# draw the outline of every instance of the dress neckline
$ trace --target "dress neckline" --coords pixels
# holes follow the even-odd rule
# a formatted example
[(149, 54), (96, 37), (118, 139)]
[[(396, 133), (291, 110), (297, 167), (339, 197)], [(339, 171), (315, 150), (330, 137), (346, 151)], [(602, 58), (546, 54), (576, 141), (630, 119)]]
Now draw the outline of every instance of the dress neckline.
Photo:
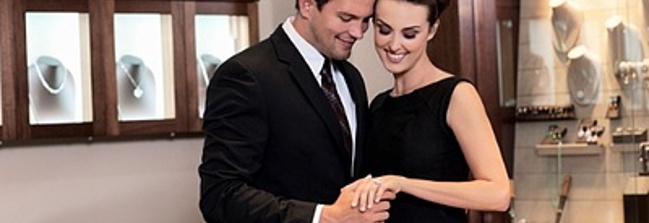
[(432, 87), (440, 83), (451, 80), (452, 79), (456, 77), (454, 76), (448, 76), (425, 85), (421, 87), (416, 89), (409, 93), (396, 96), (392, 96), (391, 94), (394, 90), (394, 88), (390, 89), (387, 93), (387, 98), (394, 100), (400, 100), (398, 99), (409, 98), (413, 96), (411, 95), (416, 95), (420, 92)]

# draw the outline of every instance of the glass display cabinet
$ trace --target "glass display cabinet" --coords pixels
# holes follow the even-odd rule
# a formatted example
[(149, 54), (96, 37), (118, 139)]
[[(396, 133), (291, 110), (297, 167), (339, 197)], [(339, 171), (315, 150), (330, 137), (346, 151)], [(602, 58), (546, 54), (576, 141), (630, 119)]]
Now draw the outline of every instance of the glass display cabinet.
[(516, 119), (515, 171), (516, 197), (512, 207), (515, 212), (514, 222), (647, 222), (647, 190), (649, 182), (647, 163), (649, 162), (647, 137), (649, 98), (647, 46), (649, 42), (648, 29), (649, 1), (645, 0), (534, 0), (521, 2), (517, 73), (517, 112), (532, 108), (551, 108), (554, 113), (573, 113), (569, 120), (536, 112), (534, 122)]
[(133, 136), (166, 136), (185, 135), (200, 136), (206, 86), (212, 74), (221, 62), (258, 40), (257, 4), (255, 0), (224, 1), (66, 0), (60, 1), (36, 0), (20, 1), (0, 0), (0, 45), (2, 96), (2, 141), (15, 142), (37, 139), (56, 140), (63, 138), (93, 139)]
[(89, 37), (88, 12), (46, 12), (26, 11), (25, 16), (26, 31), (27, 73), (30, 124), (37, 125), (72, 123), (87, 123), (92, 121), (92, 105), (90, 84)]
[[(187, 92), (189, 101), (187, 102), (189, 125), (189, 131), (201, 131), (202, 118), (205, 107), (205, 97), (207, 86), (211, 77), (220, 64), (236, 53), (246, 48), (253, 43), (258, 42), (258, 30), (253, 28), (258, 26), (257, 17), (250, 16), (250, 12), (258, 10), (255, 4), (225, 6), (227, 3), (202, 1), (190, 3), (185, 12), (185, 22), (187, 30), (186, 43), (187, 55), (196, 55), (186, 58), (187, 69), (185, 73), (190, 74), (194, 73), (196, 77), (187, 77), (187, 84), (192, 89)], [(188, 64), (195, 64), (194, 68)]]

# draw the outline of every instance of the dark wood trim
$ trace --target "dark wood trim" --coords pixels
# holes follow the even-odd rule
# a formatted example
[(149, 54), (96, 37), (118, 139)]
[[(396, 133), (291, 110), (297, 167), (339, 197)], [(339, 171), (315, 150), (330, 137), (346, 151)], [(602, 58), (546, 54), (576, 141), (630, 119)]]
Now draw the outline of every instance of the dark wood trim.
[[(185, 6), (184, 2), (172, 2), (172, 12), (173, 39), (174, 83), (175, 115), (176, 113), (175, 121), (176, 125), (172, 131), (175, 132), (185, 132), (189, 129), (187, 120), (189, 119), (188, 115), (187, 102), (188, 96), (187, 92), (191, 89), (196, 89), (187, 84), (187, 71), (186, 67), (195, 67), (195, 63), (191, 64), (187, 62), (186, 58), (191, 57), (193, 58), (195, 54), (188, 54), (186, 46), (186, 35), (188, 28), (185, 23)], [(196, 72), (192, 73), (195, 77)]]
[(26, 2), (26, 7), (27, 11), (46, 11), (57, 12), (64, 11), (69, 12), (67, 11), (78, 12), (88, 12), (88, 0), (22, 0)]
[(477, 48), (475, 38), (476, 38), (475, 17), (474, 0), (458, 0), (459, 26), (459, 31), (458, 36), (460, 40), (459, 50), (460, 56), (459, 60), (461, 64), (459, 75), (475, 83), (477, 82), (476, 61), (475, 48)]
[[(514, 92), (516, 92), (517, 77), (516, 73), (518, 69), (518, 64), (516, 60), (518, 57), (518, 50), (520, 19), (520, 1), (514, 0), (497, 0), (497, 13), (498, 21), (511, 21), (512, 23), (511, 37), (513, 46), (511, 50), (513, 55), (511, 55), (513, 65), (509, 70), (514, 73), (513, 76), (514, 80), (512, 80), (514, 88)], [(502, 124), (503, 124), (502, 130), (501, 147), (503, 151), (503, 155), (508, 169), (509, 176), (513, 179), (514, 169), (515, 131), (516, 118), (515, 113), (516, 106), (511, 107), (501, 107)]]
[(117, 95), (113, 92), (117, 92), (116, 87), (115, 67), (114, 32), (114, 21), (113, 17), (114, 9), (114, 4), (113, 0), (90, 0), (90, 17), (91, 47), (91, 51), (93, 98), (93, 109), (94, 131), (95, 135), (100, 136), (115, 136), (119, 134), (119, 128), (117, 118)]
[[(16, 118), (17, 114), (16, 107), (17, 95), (14, 74), (16, 65), (15, 58), (16, 51), (21, 48), (16, 46), (15, 35), (4, 35), (0, 40), (0, 71), (2, 75), (2, 90), (2, 123), (3, 127), (2, 136), (2, 140), (7, 140), (16, 139), (19, 134), (17, 127), (18, 122)], [(20, 4), (24, 1), (4, 0), (0, 0), (0, 4), (6, 7), (0, 7), (0, 33), (16, 33), (17, 28), (14, 20), (18, 18), (17, 13), (13, 13), (16, 7), (14, 4)]]
[(249, 12), (247, 9), (247, 4), (231, 2), (211, 2), (194, 2), (195, 8), (195, 14), (215, 14), (232, 15), (236, 15), (247, 16)]
[[(474, 27), (475, 31), (475, 46), (474, 50), (475, 60), (475, 73), (476, 79), (475, 81), (477, 88), (481, 95), (495, 133), (498, 139), (502, 139), (502, 126), (501, 122), (502, 118), (500, 114), (500, 107), (498, 69), (497, 41), (496, 26), (497, 24), (495, 0), (481, 0), (479, 1), (474, 1), (474, 8), (479, 10), (475, 10), (475, 19), (474, 24), (481, 24)], [(488, 78), (479, 78), (477, 77), (486, 75), (491, 76)]]
[(85, 138), (93, 136), (93, 123), (83, 123), (81, 124), (69, 124), (47, 125), (32, 125), (30, 139), (37, 139), (60, 138)]
[(260, 0), (197, 0), (194, 2), (213, 2), (230, 3), (248, 3), (257, 2)]
[(4, 74), (4, 81), (12, 85), (13, 90), (10, 94), (11, 100), (14, 100), (13, 106), (14, 110), (13, 116), (13, 120), (3, 120), (12, 122), (15, 128), (16, 139), (28, 139), (30, 134), (29, 121), (29, 108), (27, 71), (26, 46), (26, 23), (24, 15), (26, 11), (26, 1), (13, 1), (13, 25), (12, 29), (9, 33), (13, 34), (13, 55), (12, 72)]
[[(186, 92), (188, 100), (186, 102), (188, 117), (188, 132), (200, 132), (202, 128), (202, 121), (199, 116), (199, 112), (198, 108), (199, 102), (199, 96), (196, 88), (198, 85), (198, 81), (196, 75), (198, 71), (196, 65), (190, 66), (197, 63), (197, 58), (193, 57), (187, 56), (184, 61), (187, 65), (185, 70), (186, 74), (186, 83), (188, 87)], [(185, 27), (185, 43), (186, 55), (196, 55), (195, 18), (199, 4), (194, 2), (187, 2), (186, 5), (184, 17)]]
[(441, 15), (437, 32), (432, 40), (427, 47), (427, 53), (432, 62), (441, 69), (453, 74), (459, 75), (460, 71), (460, 54), (459, 49), (462, 42), (458, 37), (459, 37), (460, 18), (458, 10), (459, 5), (457, 1), (451, 1), (451, 4)]
[(248, 3), (247, 6), (248, 21), (249, 29), (249, 36), (250, 45), (252, 45), (259, 42), (259, 24), (258, 9), (258, 5), (257, 1), (252, 3)]
[(160, 134), (172, 135), (176, 133), (174, 130), (177, 124), (175, 120), (160, 120), (158, 121), (144, 121), (122, 122), (119, 123), (120, 129), (120, 136), (127, 136), (150, 135), (162, 135)]
[(115, 12), (118, 13), (171, 13), (172, 9), (171, 10), (171, 5), (173, 1), (163, 1), (141, 0), (136, 1), (132, 0), (115, 0)]

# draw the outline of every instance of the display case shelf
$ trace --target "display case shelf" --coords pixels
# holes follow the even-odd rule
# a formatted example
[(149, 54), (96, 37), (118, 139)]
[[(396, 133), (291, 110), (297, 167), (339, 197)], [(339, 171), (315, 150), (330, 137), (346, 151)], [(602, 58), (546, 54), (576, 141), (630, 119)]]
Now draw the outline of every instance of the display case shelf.
[(537, 154), (541, 156), (556, 156), (560, 154), (562, 156), (567, 156), (590, 155), (599, 155), (603, 153), (605, 146), (600, 144), (576, 143), (572, 143), (552, 144), (537, 144), (535, 147)]

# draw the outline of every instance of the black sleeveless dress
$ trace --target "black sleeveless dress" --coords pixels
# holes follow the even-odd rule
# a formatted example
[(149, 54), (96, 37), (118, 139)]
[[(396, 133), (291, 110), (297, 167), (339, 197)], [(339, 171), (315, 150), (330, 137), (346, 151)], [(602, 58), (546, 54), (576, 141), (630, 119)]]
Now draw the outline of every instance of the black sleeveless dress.
[[(466, 80), (455, 77), (449, 77), (423, 87), (409, 94), (397, 97), (388, 96), (391, 90), (380, 94), (371, 102), (371, 123), (368, 130), (367, 146), (363, 158), (363, 172), (379, 176), (389, 174), (400, 175), (410, 178), (426, 179), (436, 181), (467, 181), (469, 174), (469, 169), (463, 154), (453, 133), (446, 121), (447, 112), (451, 96), (457, 84)], [(464, 210), (422, 200), (404, 193), (399, 193), (396, 198), (391, 204), (389, 222), (406, 223), (413, 222), (458, 223), (467, 223), (467, 218)]]

